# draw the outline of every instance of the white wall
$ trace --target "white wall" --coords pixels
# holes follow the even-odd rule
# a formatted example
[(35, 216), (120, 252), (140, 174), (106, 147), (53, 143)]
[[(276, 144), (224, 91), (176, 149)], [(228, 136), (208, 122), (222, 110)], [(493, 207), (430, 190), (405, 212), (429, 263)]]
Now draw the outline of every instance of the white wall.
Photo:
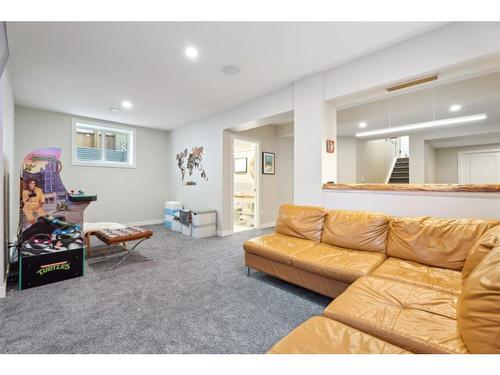
[(356, 164), (357, 182), (362, 183), (385, 183), (388, 175), (394, 163), (395, 155), (395, 144), (385, 140), (384, 138), (379, 140), (374, 140), (364, 141), (358, 140), (356, 148), (357, 155)]
[(325, 87), (324, 100), (330, 100), (380, 86), (385, 86), (425, 74), (438, 72), (445, 68), (500, 52), (500, 22), (455, 22), (395, 45), (368, 55), (334, 68), (324, 73)]
[(6, 243), (13, 240), (16, 232), (16, 223), (13, 222), (17, 211), (17, 206), (13, 196), (8, 194), (8, 190), (12, 191), (14, 184), (14, 180), (8, 177), (12, 175), (14, 160), (14, 144), (13, 140), (14, 128), (14, 102), (12, 86), (7, 67), (4, 71), (0, 80), (0, 134), (1, 144), (0, 153), (1, 157), (0, 164), (0, 176), (3, 176), (3, 180), (0, 184), (0, 213), (3, 213), (0, 217), (0, 298), (5, 296), (6, 286), (6, 279), (4, 271), (6, 267), (5, 261), (7, 258), (8, 249)]
[(425, 178), (424, 183), (437, 183), (436, 178), (436, 163), (435, 159), (436, 157), (436, 153), (434, 147), (428, 143), (425, 143), (424, 148), (424, 166)]
[[(167, 166), (169, 173), (170, 199), (175, 199), (192, 206), (208, 205), (218, 211), (218, 234), (224, 234), (231, 224), (229, 220), (231, 207), (229, 202), (231, 173), (230, 142), (223, 131), (241, 124), (293, 110), (295, 115), (294, 128), (295, 137), (294, 152), (294, 202), (300, 204), (321, 204), (323, 200), (322, 183), (326, 180), (337, 180), (336, 166), (330, 167), (330, 162), (335, 160), (337, 153), (324, 155), (324, 138), (336, 136), (334, 117), (335, 110), (324, 102), (425, 74), (438, 72), (443, 69), (462, 64), (500, 52), (500, 23), (453, 23), (321, 73), (297, 81), (291, 86), (171, 131), (170, 148)], [(206, 164), (209, 181), (194, 188), (181, 186), (175, 164), (175, 153), (182, 149), (203, 144), (206, 148)], [(426, 176), (423, 164), (414, 169), (410, 160), (410, 174), (416, 176), (413, 182), (423, 182)], [(414, 149), (410, 139), (410, 153), (415, 151), (424, 155), (424, 142)], [(411, 197), (406, 205), (412, 207)]]
[(500, 150), (500, 144), (491, 144), (489, 145), (483, 145), (460, 147), (440, 148), (435, 150), (435, 179), (436, 183), (458, 183), (458, 152), (469, 151)]
[(357, 181), (356, 167), (357, 161), (357, 157), (356, 146), (357, 142), (355, 137), (342, 136), (337, 137), (337, 158), (338, 162), (337, 169), (337, 175), (338, 183), (356, 183)]
[(324, 92), (323, 74), (316, 74), (294, 83), (294, 136), (296, 140), (294, 144), (294, 200), (295, 204), (316, 205), (321, 205), (322, 183), (329, 181), (337, 180), (336, 159), (336, 154), (326, 154), (326, 139), (332, 139), (336, 142), (336, 110), (323, 100)]
[[(20, 166), (25, 155), (35, 149), (46, 147), (59, 147), (63, 149), (61, 161), (63, 166), (61, 174), (62, 180), (68, 190), (75, 189), (99, 195), (97, 202), (92, 202), (86, 210), (84, 220), (88, 222), (105, 221), (128, 223), (160, 222), (163, 218), (164, 202), (168, 199), (167, 168), (168, 152), (167, 131), (136, 127), (136, 168), (120, 168), (75, 166), (71, 166), (71, 120), (77, 116), (16, 106), (15, 146), (15, 165)], [(19, 179), (19, 166), (16, 170), (15, 181)], [(13, 193), (17, 200), (19, 191), (14, 189)], [(113, 126), (120, 126), (120, 124), (108, 123)]]
[(365, 141), (351, 137), (344, 136), (338, 138), (338, 183), (385, 183), (388, 175), (391, 171), (395, 160), (395, 144), (385, 140), (385, 139)]
[[(282, 137), (278, 136), (278, 131), (281, 127), (269, 125), (237, 133), (233, 133), (233, 135), (255, 140), (260, 142), (261, 152), (270, 152), (275, 153), (276, 159), (276, 170), (275, 175), (267, 175), (261, 174), (261, 165), (258, 166), (260, 177), (260, 222), (261, 226), (267, 226), (274, 225), (276, 220), (279, 208), (282, 204), (289, 203), (293, 203), (293, 162), (294, 164), (293, 146), (294, 142), (292, 137)], [(284, 134), (281, 129), (279, 134)]]
[(361, 191), (324, 191), (323, 198), (323, 206), (330, 209), (342, 209), (381, 212), (396, 216), (418, 216), (455, 217), (489, 218), (500, 219), (500, 193), (465, 193), (401, 192)]
[[(230, 187), (232, 170), (231, 165), (231, 141), (230, 133), (224, 130), (258, 119), (262, 119), (276, 114), (288, 112), (293, 108), (293, 96), (292, 87), (287, 87), (231, 109), (208, 117), (170, 131), (168, 141), (168, 155), (166, 165), (168, 172), (168, 182), (169, 200), (176, 200), (191, 208), (197, 209), (204, 208), (217, 210), (217, 228), (219, 236), (231, 233), (231, 191)], [(175, 161), (175, 155), (185, 148), (190, 149), (194, 146), (204, 146), (204, 167), (208, 176), (208, 181), (203, 181), (195, 186), (186, 186), (181, 183), (180, 174)]]

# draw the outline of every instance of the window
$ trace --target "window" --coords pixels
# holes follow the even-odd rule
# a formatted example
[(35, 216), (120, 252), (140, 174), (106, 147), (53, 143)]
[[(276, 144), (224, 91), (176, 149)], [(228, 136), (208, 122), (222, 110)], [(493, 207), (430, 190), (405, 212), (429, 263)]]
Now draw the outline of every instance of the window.
[(135, 167), (135, 130), (124, 128), (114, 128), (99, 124), (85, 122), (77, 120), (73, 120), (72, 127), (72, 165), (79, 165), (100, 166), (115, 167)]

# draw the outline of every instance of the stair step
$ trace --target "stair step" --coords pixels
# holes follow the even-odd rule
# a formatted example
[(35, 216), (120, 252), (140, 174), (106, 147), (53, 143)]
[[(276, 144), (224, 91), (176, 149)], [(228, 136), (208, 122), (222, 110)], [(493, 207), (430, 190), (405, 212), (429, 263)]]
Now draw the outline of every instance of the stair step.
[(396, 175), (391, 175), (390, 179), (406, 179), (410, 177), (408, 176), (404, 176), (398, 175), (394, 176)]

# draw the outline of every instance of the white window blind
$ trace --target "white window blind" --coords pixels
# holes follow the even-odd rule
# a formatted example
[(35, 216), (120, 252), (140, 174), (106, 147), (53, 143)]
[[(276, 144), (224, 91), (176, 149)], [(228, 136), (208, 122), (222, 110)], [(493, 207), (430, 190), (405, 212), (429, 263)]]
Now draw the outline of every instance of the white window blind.
[(123, 167), (135, 167), (134, 145), (135, 139), (135, 130), (131, 129), (109, 127), (101, 125), (74, 120), (72, 128), (72, 147), (73, 165), (80, 165), (108, 166)]

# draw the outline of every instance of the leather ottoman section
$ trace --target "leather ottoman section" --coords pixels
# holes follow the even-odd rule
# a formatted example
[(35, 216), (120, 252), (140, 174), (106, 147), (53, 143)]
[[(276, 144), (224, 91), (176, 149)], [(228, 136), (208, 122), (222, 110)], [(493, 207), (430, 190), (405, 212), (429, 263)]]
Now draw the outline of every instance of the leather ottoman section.
[(377, 252), (360, 251), (341, 248), (324, 244), (319, 244), (309, 248), (295, 253), (292, 257), (292, 265), (297, 268), (348, 283), (351, 283), (360, 277), (369, 275), (374, 270), (386, 259), (385, 254)]
[(307, 320), (274, 345), (268, 352), (268, 354), (404, 354), (410, 352), (336, 321), (323, 317), (316, 316)]
[(340, 294), (349, 286), (349, 284), (334, 280), (309, 272), (294, 268), (291, 266), (275, 261), (247, 252), (245, 254), (245, 265), (254, 269), (265, 273), (291, 283), (316, 292), (323, 295), (333, 298), (337, 297)]
[(324, 311), (324, 316), (336, 320), (398, 346), (415, 353), (457, 353), (466, 354), (467, 350), (458, 330), (456, 315), (457, 296), (436, 290), (377, 277), (368, 276), (358, 279), (343, 293), (334, 300)]
[(286, 264), (291, 264), (291, 258), (293, 254), (313, 246), (318, 243), (313, 241), (285, 235), (277, 233), (270, 234), (255, 238), (244, 242), (243, 247), (245, 251), (251, 253), (277, 261)]
[(394, 280), (406, 282), (413, 284), (435, 289), (454, 294), (459, 295), (462, 289), (462, 274), (458, 271), (428, 266), (413, 262), (391, 257), (387, 259), (371, 273), (371, 276), (383, 277)]

